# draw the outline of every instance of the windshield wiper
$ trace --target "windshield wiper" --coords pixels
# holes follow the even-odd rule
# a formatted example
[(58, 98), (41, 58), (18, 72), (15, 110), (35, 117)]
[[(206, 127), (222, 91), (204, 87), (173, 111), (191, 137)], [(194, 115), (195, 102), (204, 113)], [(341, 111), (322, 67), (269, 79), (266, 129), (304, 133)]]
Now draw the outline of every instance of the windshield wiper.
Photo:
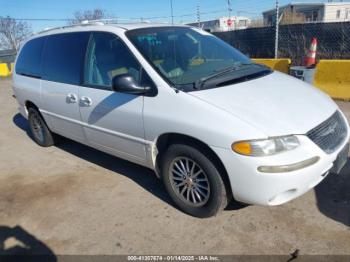
[(218, 77), (239, 69), (244, 66), (247, 66), (255, 64), (253, 63), (240, 63), (228, 67), (222, 68), (224, 69), (219, 70), (212, 74), (202, 78), (193, 83), (193, 87), (196, 89), (201, 89), (207, 81)]

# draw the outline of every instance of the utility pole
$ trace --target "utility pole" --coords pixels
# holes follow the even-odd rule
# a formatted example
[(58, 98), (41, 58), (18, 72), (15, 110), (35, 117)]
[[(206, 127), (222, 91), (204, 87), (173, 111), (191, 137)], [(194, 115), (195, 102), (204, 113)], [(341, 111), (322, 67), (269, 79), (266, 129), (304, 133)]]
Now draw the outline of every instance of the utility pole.
[(278, 46), (279, 42), (278, 44), (279, 38), (279, 0), (276, 0), (276, 16), (275, 33), (275, 59), (279, 58), (278, 57)]
[[(226, 25), (228, 26), (228, 31), (230, 31), (232, 25), (232, 21), (231, 16), (232, 10), (231, 1), (229, 0), (227, 0), (228, 10), (228, 17), (227, 24), (229, 20), (230, 22), (231, 20), (230, 25)], [(234, 27), (236, 26), (235, 24), (235, 20), (234, 23)]]
[(174, 20), (173, 9), (173, 2), (174, 1), (170, 0), (171, 12), (171, 18), (172, 26), (174, 24)]
[(200, 20), (201, 22), (200, 17), (200, 6), (198, 1), (197, 8), (197, 19), (198, 27), (201, 28), (201, 25)]
[(231, 14), (232, 10), (231, 1), (229, 0), (227, 0), (228, 8), (228, 14), (230, 20), (231, 18)]

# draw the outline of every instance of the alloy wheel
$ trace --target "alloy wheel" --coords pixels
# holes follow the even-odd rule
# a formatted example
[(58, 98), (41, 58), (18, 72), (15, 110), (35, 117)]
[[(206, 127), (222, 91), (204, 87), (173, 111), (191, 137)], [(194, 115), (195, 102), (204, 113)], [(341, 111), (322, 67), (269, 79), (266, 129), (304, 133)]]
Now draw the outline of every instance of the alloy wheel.
[(194, 161), (194, 160), (187, 157), (176, 157), (170, 165), (169, 174), (171, 185), (174, 191), (179, 198), (187, 204), (193, 206), (198, 207), (202, 206), (207, 203), (210, 195), (210, 186), (209, 181), (207, 176), (199, 164)]

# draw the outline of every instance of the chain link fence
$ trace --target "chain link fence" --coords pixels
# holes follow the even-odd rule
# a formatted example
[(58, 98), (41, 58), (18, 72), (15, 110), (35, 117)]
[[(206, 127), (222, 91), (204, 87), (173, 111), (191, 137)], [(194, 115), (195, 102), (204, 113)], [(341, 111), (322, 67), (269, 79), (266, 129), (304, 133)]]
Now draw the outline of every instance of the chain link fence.
[[(311, 42), (312, 37), (316, 37), (318, 41), (317, 59), (350, 59), (350, 22), (333, 22), (329, 23), (312, 23), (281, 25), (279, 28), (279, 34), (278, 38), (279, 44), (278, 53), (278, 57), (283, 58), (291, 58), (293, 65), (302, 65), (303, 61)], [(274, 58), (275, 46), (275, 26), (267, 26), (269, 27), (247, 28), (249, 29), (213, 33), (217, 36), (241, 51), (242, 52), (252, 58)], [(16, 52), (13, 50), (0, 51), (0, 63), (10, 63), (14, 61)]]
[[(312, 37), (316, 37), (318, 41), (317, 59), (350, 59), (350, 22), (332, 22), (330, 23), (310, 23), (282, 25), (279, 28), (278, 42), (279, 40), (278, 56), (281, 58), (291, 58), (293, 65), (301, 65), (311, 42)], [(214, 34), (225, 41), (238, 49), (245, 54), (252, 58), (274, 58), (275, 42), (275, 26), (267, 26), (269, 27), (251, 28), (240, 30), (225, 32), (218, 32)]]

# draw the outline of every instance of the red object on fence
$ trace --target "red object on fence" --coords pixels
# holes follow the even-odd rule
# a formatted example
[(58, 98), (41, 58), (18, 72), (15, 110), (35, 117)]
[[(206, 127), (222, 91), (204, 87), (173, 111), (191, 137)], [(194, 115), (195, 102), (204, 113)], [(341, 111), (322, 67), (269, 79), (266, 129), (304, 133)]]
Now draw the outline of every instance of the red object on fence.
[(316, 65), (316, 59), (317, 45), (318, 43), (316, 38), (312, 38), (312, 41), (309, 50), (305, 59), (304, 65), (307, 67), (311, 67), (315, 65)]

